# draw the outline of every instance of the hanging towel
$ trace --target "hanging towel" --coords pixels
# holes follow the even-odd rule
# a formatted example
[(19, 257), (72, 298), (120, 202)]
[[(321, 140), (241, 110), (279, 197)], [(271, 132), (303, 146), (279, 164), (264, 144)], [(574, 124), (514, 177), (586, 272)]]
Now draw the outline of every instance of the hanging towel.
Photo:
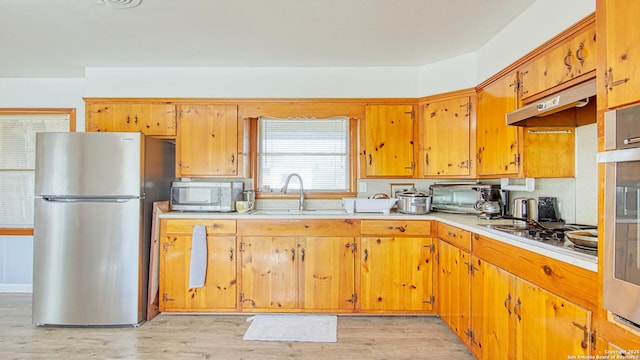
[(204, 286), (207, 267), (207, 249), (206, 226), (202, 225), (195, 225), (193, 229), (192, 238), (191, 257), (189, 279), (189, 288), (198, 288)]

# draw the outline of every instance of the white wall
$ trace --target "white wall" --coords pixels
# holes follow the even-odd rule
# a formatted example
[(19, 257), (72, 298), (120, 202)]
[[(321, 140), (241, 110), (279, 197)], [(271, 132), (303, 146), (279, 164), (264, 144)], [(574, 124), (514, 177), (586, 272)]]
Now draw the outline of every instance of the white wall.
[(595, 0), (536, 0), (533, 4), (485, 44), (477, 53), (478, 60), (477, 79), (478, 84), (489, 78), (518, 59), (544, 43), (595, 11)]
[(76, 127), (77, 131), (84, 131), (84, 103), (82, 99), (84, 95), (85, 78), (0, 78), (0, 108), (75, 108), (77, 122)]
[(418, 89), (418, 69), (411, 67), (372, 67), (368, 68), (116, 68), (89, 68), (86, 72), (86, 96), (91, 97), (202, 97), (283, 98), (348, 98), (369, 97), (373, 98), (398, 97), (416, 97)]

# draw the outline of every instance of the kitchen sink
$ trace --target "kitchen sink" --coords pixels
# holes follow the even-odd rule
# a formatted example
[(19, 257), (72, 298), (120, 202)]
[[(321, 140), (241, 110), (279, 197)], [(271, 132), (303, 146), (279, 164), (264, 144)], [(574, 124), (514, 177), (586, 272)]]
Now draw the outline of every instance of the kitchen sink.
[(344, 215), (347, 213), (342, 209), (307, 209), (303, 210), (293, 209), (260, 209), (251, 213), (254, 215), (280, 215), (284, 216), (303, 215), (314, 215), (318, 216), (327, 215)]

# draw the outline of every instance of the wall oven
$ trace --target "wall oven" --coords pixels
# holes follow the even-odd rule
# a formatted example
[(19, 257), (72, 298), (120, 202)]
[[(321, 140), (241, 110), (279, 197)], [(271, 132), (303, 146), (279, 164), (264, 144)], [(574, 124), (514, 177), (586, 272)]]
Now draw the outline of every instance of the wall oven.
[(604, 232), (603, 245), (604, 249), (603, 266), (603, 305), (615, 318), (640, 329), (640, 105), (630, 107), (611, 111), (605, 113), (604, 130), (604, 147), (606, 151), (598, 153), (598, 162), (605, 164), (604, 189)]

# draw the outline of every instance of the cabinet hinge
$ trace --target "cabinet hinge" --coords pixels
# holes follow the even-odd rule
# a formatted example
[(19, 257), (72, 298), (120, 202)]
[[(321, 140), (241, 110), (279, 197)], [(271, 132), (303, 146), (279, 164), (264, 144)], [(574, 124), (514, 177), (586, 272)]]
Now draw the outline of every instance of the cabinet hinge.
[(242, 252), (245, 250), (245, 246), (251, 246), (251, 244), (243, 243), (245, 242), (240, 242), (239, 246), (239, 250), (237, 251)]
[(475, 340), (475, 336), (473, 330), (469, 329), (468, 329), (464, 331), (464, 333), (469, 339), (471, 344), (472, 344), (476, 346), (481, 347), (481, 344), (479, 343)]
[(520, 166), (521, 161), (521, 157), (520, 153), (517, 153), (515, 157), (516, 165), (519, 166)]
[(163, 292), (162, 297), (162, 301), (164, 302), (171, 301), (175, 301), (175, 299), (173, 298), (169, 298), (166, 292)]
[(349, 243), (345, 244), (345, 247), (350, 248), (351, 248), (352, 253), (355, 253), (357, 250), (357, 245), (354, 241), (354, 243)]
[(434, 304), (435, 302), (435, 297), (434, 295), (430, 295), (429, 299), (427, 300), (423, 300), (423, 303), (426, 304)]
[(430, 248), (430, 252), (432, 255), (435, 251), (435, 244), (431, 243), (433, 244), (428, 245), (428, 247)]
[(476, 274), (474, 272), (479, 269), (472, 264), (474, 263), (468, 262), (464, 262), (465, 266), (466, 264), (468, 268), (468, 271), (472, 277), (473, 276)]
[(163, 251), (168, 251), (168, 247), (171, 246), (175, 246), (175, 244), (173, 243), (167, 242), (163, 242)]
[(590, 337), (592, 348), (592, 350), (595, 351), (596, 349), (597, 342), (596, 339), (597, 339), (596, 334), (596, 330), (594, 330), (590, 333)]
[(353, 293), (351, 297), (351, 298), (345, 300), (345, 302), (350, 302), (354, 304), (357, 303), (357, 294), (355, 293)]
[(468, 112), (471, 113), (472, 111), (472, 104), (470, 101), (468, 104)]
[(239, 298), (240, 303), (249, 302), (250, 302), (252, 306), (255, 306), (255, 301), (251, 300), (253, 299), (245, 298), (245, 297), (244, 293), (240, 293)]
[(415, 120), (415, 110), (412, 109), (410, 112), (405, 112), (405, 114), (409, 114), (411, 115), (411, 119), (414, 120)]

